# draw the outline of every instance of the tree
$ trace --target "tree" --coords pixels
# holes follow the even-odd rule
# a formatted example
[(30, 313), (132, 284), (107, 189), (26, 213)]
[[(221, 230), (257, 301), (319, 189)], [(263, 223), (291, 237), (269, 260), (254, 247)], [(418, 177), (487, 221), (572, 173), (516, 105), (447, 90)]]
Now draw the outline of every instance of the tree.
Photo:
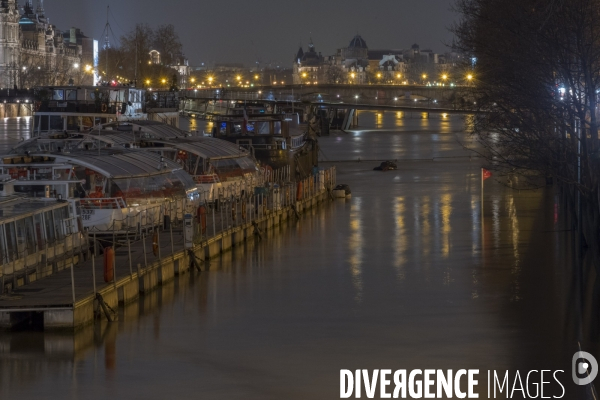
[(161, 60), (164, 65), (177, 65), (178, 56), (182, 54), (183, 47), (179, 37), (175, 30), (175, 27), (171, 24), (167, 25), (160, 25), (155, 31), (152, 36), (154, 49), (155, 49), (161, 53)]
[(558, 182), (569, 200), (585, 242), (594, 244), (596, 258), (600, 241), (600, 152), (598, 132), (598, 102), (597, 91), (600, 85), (600, 0), (555, 0), (544, 2), (533, 0), (458, 0), (455, 5), (462, 15), (460, 22), (453, 28), (461, 50), (468, 55), (465, 67), (471, 69), (471, 95), (479, 110), (485, 112), (474, 117), (473, 131), (485, 149), (485, 155), (496, 168), (509, 176), (516, 176), (532, 185), (540, 184), (538, 178), (552, 177)]
[[(167, 49), (167, 52), (179, 52), (171, 54), (178, 54), (182, 51), (179, 39), (172, 25), (164, 25), (155, 30), (147, 24), (136, 24), (134, 29), (121, 37), (119, 47), (102, 50), (99, 56), (99, 68), (100, 74), (105, 82), (117, 80), (121, 82), (137, 81), (138, 86), (144, 86), (157, 88), (168, 89), (173, 73), (173, 69), (169, 67), (173, 59), (170, 55), (166, 55), (162, 49)], [(158, 50), (161, 54), (161, 64), (154, 64), (150, 58), (150, 50)]]
[(332, 65), (327, 68), (325, 75), (326, 83), (331, 84), (342, 84), (346, 82), (346, 78), (347, 74), (345, 73), (343, 68), (337, 65)]

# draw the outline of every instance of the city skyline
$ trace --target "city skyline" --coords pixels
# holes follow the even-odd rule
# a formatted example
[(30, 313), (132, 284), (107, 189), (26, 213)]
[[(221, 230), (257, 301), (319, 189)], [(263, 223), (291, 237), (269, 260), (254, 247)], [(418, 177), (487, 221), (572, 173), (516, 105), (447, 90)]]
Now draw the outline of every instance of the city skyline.
[[(303, 8), (283, 7), (281, 2), (266, 1), (261, 7), (242, 2), (237, 5), (233, 2), (209, 4), (202, 4), (195, 2), (178, 2), (178, 7), (169, 7), (166, 3), (155, 0), (130, 0), (120, 3), (109, 1), (93, 2), (89, 1), (73, 2), (66, 0), (51, 0), (44, 3), (47, 15), (58, 28), (64, 30), (74, 26), (82, 29), (86, 35), (103, 42), (102, 32), (106, 23), (106, 7), (110, 6), (109, 21), (116, 39), (132, 30), (135, 24), (143, 22), (153, 26), (164, 24), (174, 24), (191, 65), (219, 62), (241, 62), (248, 66), (257, 60), (263, 65), (280, 63), (289, 68), (299, 44), (306, 46), (311, 38), (322, 54), (333, 54), (336, 49), (346, 46), (356, 33), (360, 33), (372, 48), (406, 48), (414, 43), (441, 53), (447, 50), (445, 45), (453, 40), (448, 28), (455, 19), (455, 14), (450, 11), (452, 0), (408, 0), (401, 2), (380, 1), (368, 4), (355, 1), (330, 1), (325, 4), (310, 1), (303, 3)], [(116, 42), (111, 34), (111, 42)], [(381, 12), (384, 7), (388, 12)]]

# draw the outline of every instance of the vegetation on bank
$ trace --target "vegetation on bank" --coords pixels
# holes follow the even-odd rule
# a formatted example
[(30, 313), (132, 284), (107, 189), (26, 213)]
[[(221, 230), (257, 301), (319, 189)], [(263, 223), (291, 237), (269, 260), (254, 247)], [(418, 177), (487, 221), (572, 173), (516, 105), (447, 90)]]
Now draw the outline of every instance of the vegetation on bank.
[(511, 177), (535, 185), (532, 175), (551, 178), (560, 185), (569, 201), (576, 221), (580, 220), (584, 243), (598, 254), (600, 237), (600, 144), (598, 128), (598, 92), (600, 88), (600, 0), (455, 0), (455, 10), (461, 14), (461, 20), (452, 28), (458, 41), (454, 44), (467, 55), (474, 70), (472, 94), (477, 107), (487, 113), (478, 114), (473, 120), (473, 131), (486, 150), (486, 156), (497, 169)]

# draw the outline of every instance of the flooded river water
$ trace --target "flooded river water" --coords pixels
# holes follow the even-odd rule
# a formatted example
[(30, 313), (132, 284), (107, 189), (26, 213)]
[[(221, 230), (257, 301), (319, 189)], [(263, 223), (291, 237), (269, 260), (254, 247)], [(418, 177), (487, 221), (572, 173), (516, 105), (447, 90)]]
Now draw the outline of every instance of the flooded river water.
[[(570, 399), (586, 399), (586, 387), (575, 387), (571, 378), (571, 359), (579, 340), (585, 350), (598, 354), (586, 295), (577, 295), (570, 241), (558, 197), (551, 188), (534, 192), (509, 190), (495, 175), (481, 184), (482, 160), (463, 147), (475, 147), (462, 119), (362, 112), (359, 121), (362, 129), (321, 138), (323, 166), (336, 165), (339, 183), (350, 184), (353, 198), (329, 203), (268, 234), (262, 242), (237, 248), (212, 263), (210, 272), (186, 275), (121, 310), (120, 322), (87, 328), (75, 334), (17, 332), (0, 334), (0, 398), (127, 399), (336, 399), (340, 397), (340, 369), (480, 369), (480, 398), (487, 398), (487, 370), (510, 371), (511, 380), (517, 370), (565, 370), (558, 376)], [(398, 171), (372, 171), (384, 159), (397, 160)], [(549, 374), (545, 396), (560, 395), (560, 387)], [(11, 129), (3, 134), (18, 136)], [(511, 398), (523, 398), (520, 391)]]

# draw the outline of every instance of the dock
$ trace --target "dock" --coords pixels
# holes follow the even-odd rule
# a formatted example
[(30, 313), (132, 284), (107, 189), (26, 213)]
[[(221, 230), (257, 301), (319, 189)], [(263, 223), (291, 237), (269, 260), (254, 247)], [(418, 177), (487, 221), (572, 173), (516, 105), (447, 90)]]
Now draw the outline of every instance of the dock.
[(10, 293), (0, 296), (0, 329), (11, 329), (18, 326), (31, 325), (42, 326), (44, 330), (77, 330), (91, 323), (98, 317), (111, 321), (117, 318), (117, 308), (136, 300), (139, 296), (151, 292), (159, 286), (174, 279), (175, 275), (185, 274), (192, 268), (201, 272), (210, 269), (207, 261), (220, 255), (245, 242), (260, 240), (266, 232), (283, 223), (300, 218), (303, 212), (332, 199), (331, 190), (335, 182), (335, 171), (333, 167), (328, 174), (330, 182), (319, 185), (313, 177), (305, 179), (300, 194), (295, 189), (291, 198), (280, 203), (255, 196), (245, 200), (249, 205), (260, 204), (245, 208), (222, 204), (219, 211), (214, 208), (208, 213), (204, 231), (199, 225), (194, 228), (201, 234), (195, 236), (193, 247), (186, 249), (183, 224), (175, 221), (158, 229), (156, 234), (144, 234), (134, 240), (120, 241), (115, 250), (113, 278), (107, 282), (104, 275), (104, 257), (99, 250), (101, 241), (88, 234), (94, 245), (92, 250), (76, 264), (65, 264), (62, 269), (26, 285), (15, 287)]

